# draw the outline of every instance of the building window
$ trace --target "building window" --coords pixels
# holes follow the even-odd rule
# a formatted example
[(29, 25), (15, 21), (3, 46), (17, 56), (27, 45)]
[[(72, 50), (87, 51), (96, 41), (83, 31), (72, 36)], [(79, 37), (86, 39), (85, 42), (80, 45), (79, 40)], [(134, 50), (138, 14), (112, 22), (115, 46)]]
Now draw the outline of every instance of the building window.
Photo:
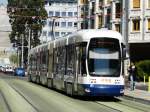
[(72, 27), (72, 25), (73, 27), (72, 22), (68, 22), (68, 27)]
[(60, 16), (60, 12), (55, 12), (55, 16)]
[(98, 16), (98, 28), (101, 28), (102, 26), (102, 16)]
[(140, 8), (140, 0), (133, 0), (133, 8)]
[(52, 32), (49, 32), (48, 35), (50, 38), (52, 36)]
[(49, 16), (53, 16), (53, 11), (49, 11)]
[(67, 34), (71, 34), (71, 32), (67, 32)]
[(140, 20), (136, 19), (134, 20), (132, 20), (133, 26), (133, 31), (140, 31)]
[(66, 12), (62, 12), (62, 16), (65, 17), (66, 16)]
[(116, 18), (120, 18), (121, 12), (122, 6), (121, 8), (121, 3), (116, 3)]
[(74, 25), (74, 27), (77, 27), (77, 22), (75, 22)]
[(66, 22), (61, 22), (61, 27), (66, 27)]
[(77, 16), (78, 13), (76, 12), (74, 12), (74, 16)]
[(94, 15), (95, 9), (95, 4), (96, 3), (92, 2), (91, 14)]
[(55, 26), (59, 27), (59, 22), (55, 22)]
[(120, 32), (120, 24), (115, 24), (115, 30), (119, 32)]
[(48, 5), (48, 1), (43, 2), (46, 4), (44, 5)]
[(68, 16), (71, 17), (73, 16), (73, 12), (68, 12)]
[(148, 20), (148, 30), (150, 30), (150, 17)]
[(46, 36), (47, 35), (47, 31), (43, 31), (43, 32), (42, 36)]
[(80, 0), (80, 4), (88, 4), (88, 0)]
[(49, 26), (51, 27), (53, 22), (51, 21), (49, 21)]
[(107, 4), (111, 4), (111, 1), (113, 0), (107, 0)]
[(61, 36), (65, 35), (67, 33), (65, 32), (61, 32)]
[(148, 0), (148, 8), (150, 8), (150, 0)]
[(60, 32), (59, 34), (59, 32), (55, 32), (55, 37), (59, 37)]

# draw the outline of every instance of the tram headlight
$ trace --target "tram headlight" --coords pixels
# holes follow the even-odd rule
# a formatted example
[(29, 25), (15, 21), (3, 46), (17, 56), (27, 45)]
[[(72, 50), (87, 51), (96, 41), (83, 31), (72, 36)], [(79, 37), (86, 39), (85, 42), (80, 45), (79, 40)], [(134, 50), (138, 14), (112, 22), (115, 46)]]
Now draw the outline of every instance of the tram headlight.
[(122, 89), (121, 88), (120, 93), (124, 93), (124, 89)]
[(91, 92), (89, 88), (85, 88), (85, 92), (89, 93), (90, 92)]

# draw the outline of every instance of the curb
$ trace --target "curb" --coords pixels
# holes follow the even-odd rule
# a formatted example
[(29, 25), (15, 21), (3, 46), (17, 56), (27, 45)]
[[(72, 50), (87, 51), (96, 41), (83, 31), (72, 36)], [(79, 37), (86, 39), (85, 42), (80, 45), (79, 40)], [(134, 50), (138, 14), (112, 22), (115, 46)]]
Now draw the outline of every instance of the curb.
[(129, 100), (134, 101), (148, 105), (150, 105), (150, 101), (148, 100), (143, 99), (130, 96), (126, 95), (122, 96), (122, 98)]

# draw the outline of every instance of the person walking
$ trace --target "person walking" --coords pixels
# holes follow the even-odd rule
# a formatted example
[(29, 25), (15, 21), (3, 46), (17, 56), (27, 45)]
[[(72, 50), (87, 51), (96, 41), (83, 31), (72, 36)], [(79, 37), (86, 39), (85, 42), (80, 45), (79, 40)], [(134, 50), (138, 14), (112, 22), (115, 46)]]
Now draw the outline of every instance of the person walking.
[(130, 85), (130, 89), (132, 92), (135, 88), (135, 78), (136, 72), (136, 68), (134, 64), (135, 63), (131, 63), (131, 65), (130, 65), (128, 70), (129, 74)]

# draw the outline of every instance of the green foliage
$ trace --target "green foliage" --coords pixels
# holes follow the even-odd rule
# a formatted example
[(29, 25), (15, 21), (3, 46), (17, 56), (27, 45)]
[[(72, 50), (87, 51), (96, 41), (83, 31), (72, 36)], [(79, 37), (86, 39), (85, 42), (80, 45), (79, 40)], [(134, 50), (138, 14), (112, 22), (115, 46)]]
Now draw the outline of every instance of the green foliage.
[(27, 30), (31, 29), (30, 30), (33, 34), (33, 38), (31, 39), (31, 43), (33, 43), (33, 47), (39, 44), (39, 31), (40, 33), (43, 25), (43, 21), (47, 18), (47, 13), (44, 7), (44, 0), (8, 0), (8, 5), (7, 10), (10, 18), (10, 22), (12, 26), (12, 31), (10, 35), (10, 38), (11, 42), (15, 42), (20, 43), (21, 34), (28, 35), (23, 37), (27, 40), (29, 35), (27, 34), (29, 34)]
[[(31, 40), (30, 41), (31, 43), (29, 44), (33, 47), (34, 47), (40, 44), (39, 38), (42, 28), (43, 24), (44, 25), (43, 21), (45, 21), (47, 17), (47, 13), (44, 7), (44, 0), (8, 0), (7, 11), (9, 15), (10, 19), (10, 23), (12, 27), (12, 31), (10, 35), (9, 36), (12, 43), (16, 43), (16, 46), (17, 44), (19, 50), (21, 50), (21, 46), (20, 48), (22, 41), (22, 37), (24, 40), (24, 46), (28, 46), (29, 43), (28, 38), (30, 33), (30, 37), (32, 36)], [(25, 48), (24, 50), (24, 54), (28, 54), (28, 49)], [(26, 64), (27, 56), (28, 55), (25, 55), (24, 57), (24, 61)]]
[(150, 76), (150, 60), (143, 60), (145, 61), (141, 61), (136, 63), (137, 71), (137, 77), (138, 79), (143, 80), (144, 76), (145, 76), (148, 81), (148, 77)]
[(18, 59), (17, 54), (14, 54), (9, 57), (9, 58), (11, 62), (17, 65), (18, 63)]

